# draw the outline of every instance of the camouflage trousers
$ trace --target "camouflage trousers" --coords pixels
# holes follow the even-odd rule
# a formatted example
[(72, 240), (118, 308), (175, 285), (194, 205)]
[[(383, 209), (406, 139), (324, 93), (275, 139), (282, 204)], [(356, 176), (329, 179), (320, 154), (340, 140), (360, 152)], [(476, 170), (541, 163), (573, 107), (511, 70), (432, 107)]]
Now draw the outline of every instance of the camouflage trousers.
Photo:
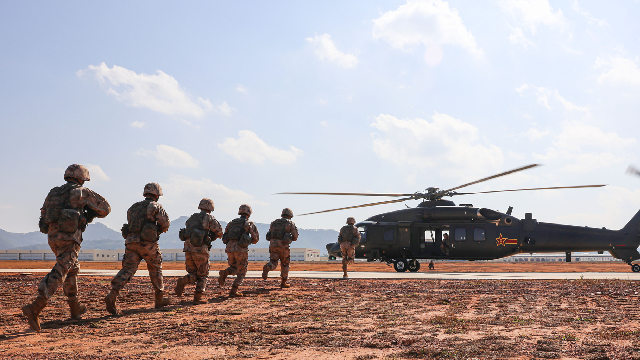
[(183, 278), (185, 281), (185, 285), (196, 283), (196, 292), (204, 292), (206, 287), (208, 277), (210, 268), (209, 257), (209, 253), (205, 252), (186, 252), (185, 255), (186, 259), (185, 261), (187, 274)]
[(49, 239), (49, 245), (51, 249), (56, 256), (56, 263), (52, 269), (41, 281), (38, 287), (38, 294), (49, 300), (59, 287), (63, 284), (63, 291), (66, 296), (71, 298), (77, 296), (77, 278), (80, 267), (78, 260), (78, 255), (80, 248), (80, 244), (73, 240), (57, 240)]
[(345, 241), (340, 244), (342, 259), (342, 263), (345, 264), (352, 264), (354, 263), (355, 255), (355, 247), (351, 245), (351, 243)]
[(270, 261), (264, 266), (270, 271), (275, 270), (278, 265), (278, 261), (282, 262), (281, 263), (281, 278), (287, 280), (290, 266), (290, 247), (274, 246), (269, 246), (270, 257)]
[(162, 269), (162, 256), (157, 242), (131, 242), (126, 245), (124, 257), (122, 261), (122, 268), (112, 280), (112, 289), (118, 291), (122, 289), (132, 278), (136, 272), (141, 261), (144, 259), (147, 265), (150, 279), (156, 293), (164, 291)]
[(248, 267), (248, 252), (244, 251), (234, 251), (227, 253), (229, 266), (226, 270), (227, 274), (232, 275), (236, 275), (236, 278), (233, 283), (233, 287), (237, 287), (241, 285), (246, 275)]

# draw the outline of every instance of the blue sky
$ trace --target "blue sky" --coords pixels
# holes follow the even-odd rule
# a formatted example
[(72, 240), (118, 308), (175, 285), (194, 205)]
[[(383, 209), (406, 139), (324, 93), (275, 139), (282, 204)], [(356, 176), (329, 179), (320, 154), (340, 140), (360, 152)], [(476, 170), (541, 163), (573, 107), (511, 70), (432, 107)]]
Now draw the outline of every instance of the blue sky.
[[(172, 219), (194, 212), (201, 197), (213, 198), (219, 220), (233, 219), (241, 202), (253, 206), (253, 220), (266, 223), (278, 217), (283, 207), (291, 207), (295, 214), (373, 202), (380, 198), (272, 195), (284, 191), (413, 192), (430, 187), (450, 188), (466, 182), (531, 163), (544, 166), (464, 189), (470, 191), (592, 184), (608, 184), (598, 189), (513, 193), (456, 197), (453, 201), (504, 211), (511, 205), (519, 218), (529, 211), (540, 221), (613, 228), (622, 227), (640, 207), (640, 178), (624, 174), (628, 164), (640, 165), (637, 155), (640, 106), (640, 2), (514, 0), (484, 1), (424, 1), (278, 2), (70, 2), (62, 3), (0, 1), (0, 187), (0, 228), (15, 232), (36, 231), (39, 209), (49, 189), (63, 183), (62, 172), (71, 162), (88, 165), (93, 179), (86, 185), (108, 198), (113, 213), (101, 221), (117, 230), (125, 220), (126, 208), (140, 199), (145, 182), (159, 182), (166, 193), (160, 200)], [(377, 213), (403, 208), (404, 203), (293, 218), (303, 228), (340, 228), (348, 215), (360, 220)]]

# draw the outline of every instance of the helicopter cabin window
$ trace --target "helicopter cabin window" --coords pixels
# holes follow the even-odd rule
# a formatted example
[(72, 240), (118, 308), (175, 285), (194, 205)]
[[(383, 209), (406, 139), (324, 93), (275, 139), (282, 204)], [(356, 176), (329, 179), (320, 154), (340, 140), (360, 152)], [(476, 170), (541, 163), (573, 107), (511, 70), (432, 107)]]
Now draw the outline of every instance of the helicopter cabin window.
[(390, 228), (384, 231), (383, 240), (386, 242), (393, 242), (394, 240), (394, 238), (395, 228)]
[(474, 228), (474, 241), (484, 241), (485, 239), (485, 233), (486, 229), (484, 228)]
[(364, 227), (358, 227), (358, 230), (361, 236), (360, 243), (362, 243), (366, 242), (366, 228)]
[(455, 228), (454, 235), (454, 240), (457, 241), (465, 241), (466, 239), (467, 233), (467, 229), (465, 228)]
[(424, 242), (429, 243), (434, 243), (435, 241), (435, 232), (432, 230), (427, 229), (427, 230), (424, 231)]

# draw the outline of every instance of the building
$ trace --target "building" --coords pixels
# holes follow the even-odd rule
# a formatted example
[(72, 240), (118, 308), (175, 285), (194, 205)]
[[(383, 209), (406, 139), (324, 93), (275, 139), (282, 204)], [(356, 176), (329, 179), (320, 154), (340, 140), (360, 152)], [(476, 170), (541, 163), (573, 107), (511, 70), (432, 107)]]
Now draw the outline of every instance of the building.
[[(0, 260), (55, 260), (55, 256), (49, 248), (45, 250), (0, 250)], [(109, 250), (91, 249), (81, 249), (79, 255), (79, 261), (122, 261), (125, 252), (124, 249)], [(297, 248), (291, 248), (291, 261), (326, 261), (328, 257), (322, 257), (319, 249)], [(185, 253), (180, 249), (161, 249), (163, 257), (163, 261), (185, 261)], [(269, 259), (269, 252), (268, 248), (249, 248), (249, 261), (262, 261), (267, 262)], [(210, 261), (227, 261), (227, 256), (224, 249), (213, 248), (210, 252)]]
[[(519, 254), (512, 256), (494, 260), (496, 262), (566, 262), (566, 253), (535, 253), (533, 254)], [(571, 262), (590, 262), (613, 261), (622, 261), (614, 258), (611, 254), (583, 253), (571, 253)]]

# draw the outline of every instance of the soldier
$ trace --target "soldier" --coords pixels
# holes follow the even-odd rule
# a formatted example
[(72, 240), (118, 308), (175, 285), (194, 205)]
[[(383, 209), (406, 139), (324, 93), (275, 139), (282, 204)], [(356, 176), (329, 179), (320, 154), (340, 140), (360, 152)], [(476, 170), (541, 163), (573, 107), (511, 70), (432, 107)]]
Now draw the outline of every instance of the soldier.
[(298, 231), (295, 223), (291, 220), (293, 213), (291, 209), (287, 208), (282, 210), (281, 218), (273, 221), (270, 226), (270, 229), (266, 236), (270, 243), (269, 248), (270, 258), (270, 262), (264, 265), (263, 269), (262, 278), (267, 281), (268, 272), (277, 268), (279, 259), (281, 262), (281, 288), (289, 288), (290, 284), (287, 283), (290, 261), (290, 245), (292, 241), (296, 241), (298, 237)]
[(146, 262), (150, 279), (155, 291), (155, 308), (161, 308), (169, 304), (169, 299), (164, 298), (164, 289), (162, 271), (162, 255), (159, 249), (158, 242), (160, 234), (165, 232), (169, 229), (170, 223), (168, 216), (163, 207), (156, 201), (163, 195), (160, 185), (156, 183), (147, 183), (144, 188), (143, 194), (146, 199), (133, 204), (127, 211), (127, 222), (121, 229), (122, 235), (125, 239), (125, 252), (122, 262), (122, 268), (112, 280), (112, 288), (110, 292), (104, 299), (108, 313), (117, 314), (116, 300), (120, 290), (129, 282), (136, 272), (142, 259)]
[(210, 267), (209, 262), (209, 253), (212, 241), (222, 237), (223, 233), (220, 223), (210, 214), (214, 209), (214, 204), (212, 200), (204, 197), (200, 202), (198, 208), (201, 212), (192, 214), (186, 223), (186, 228), (180, 230), (180, 237), (184, 242), (184, 247), (186, 267), (188, 274), (178, 280), (175, 290), (175, 294), (179, 297), (182, 296), (185, 286), (189, 284), (196, 283), (193, 303), (198, 304), (203, 304), (207, 302), (202, 298), (206, 285)]
[(248, 245), (255, 244), (259, 241), (259, 235), (255, 224), (249, 220), (252, 210), (249, 205), (244, 204), (239, 207), (238, 213), (241, 217), (233, 220), (227, 224), (222, 240), (226, 247), (226, 251), (228, 258), (228, 268), (219, 272), (219, 277), (218, 281), (220, 286), (224, 286), (225, 280), (228, 275), (235, 275), (237, 276), (233, 284), (229, 295), (230, 297), (243, 296), (238, 290), (246, 274), (248, 265)]
[(85, 305), (78, 301), (77, 292), (77, 277), (80, 267), (78, 260), (78, 255), (82, 240), (82, 233), (95, 217), (104, 218), (110, 213), (110, 206), (103, 197), (83, 186), (84, 182), (90, 180), (88, 169), (84, 165), (72, 164), (65, 170), (64, 177), (66, 184), (50, 190), (41, 209), (39, 224), (40, 231), (48, 235), (48, 242), (51, 249), (56, 256), (56, 263), (49, 274), (42, 279), (38, 287), (38, 295), (34, 302), (21, 308), (23, 313), (27, 318), (30, 328), (38, 333), (41, 329), (38, 316), (56, 290), (62, 285), (64, 293), (67, 297), (72, 319), (80, 319), (87, 309)]
[(338, 242), (340, 245), (342, 257), (343, 278), (345, 279), (348, 278), (347, 272), (347, 268), (348, 264), (353, 264), (355, 257), (355, 248), (359, 243), (361, 236), (355, 225), (356, 222), (354, 217), (347, 217), (347, 225), (343, 226), (340, 230), (338, 238)]

